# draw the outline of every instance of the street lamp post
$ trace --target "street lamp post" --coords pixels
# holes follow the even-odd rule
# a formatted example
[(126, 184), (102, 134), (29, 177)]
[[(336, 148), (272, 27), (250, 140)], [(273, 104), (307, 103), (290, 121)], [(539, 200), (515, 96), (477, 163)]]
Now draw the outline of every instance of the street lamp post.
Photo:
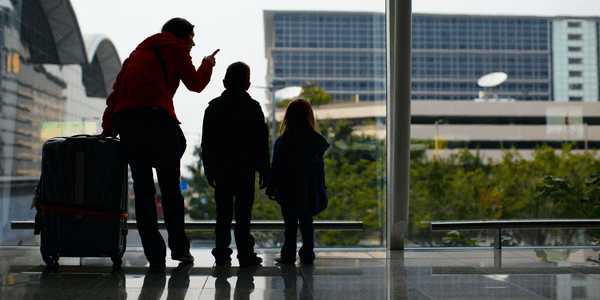
[(585, 147), (584, 145), (586, 152), (588, 149), (588, 127), (587, 123), (584, 123), (584, 131), (585, 143)]
[(276, 116), (276, 103), (275, 92), (284, 86), (285, 86), (285, 81), (272, 79), (271, 86), (270, 86), (272, 102), (272, 121), (272, 147), (274, 147), (275, 141), (277, 135)]
[(434, 140), (435, 138), (435, 152), (437, 155), (438, 151), (438, 146), (439, 134), (438, 125), (439, 123), (444, 121), (443, 119), (439, 119), (435, 121), (435, 125), (436, 133)]

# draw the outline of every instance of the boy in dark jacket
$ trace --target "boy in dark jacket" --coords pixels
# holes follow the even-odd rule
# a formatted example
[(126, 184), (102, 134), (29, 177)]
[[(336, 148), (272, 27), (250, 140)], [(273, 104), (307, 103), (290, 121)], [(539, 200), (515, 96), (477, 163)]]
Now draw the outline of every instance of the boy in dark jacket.
[(221, 96), (211, 101), (204, 115), (202, 140), (201, 144), (204, 169), (209, 185), (215, 189), (215, 196), (217, 215), (215, 232), (216, 236), (215, 247), (212, 252), (218, 266), (230, 264), (232, 251), (229, 247), (231, 242), (230, 229), (234, 210), (236, 222), (234, 233), (238, 251), (237, 257), (241, 267), (259, 265), (263, 260), (254, 253), (254, 239), (250, 233), (251, 210), (254, 202), (255, 184), (255, 171), (259, 172), (260, 189), (265, 189), (268, 177), (270, 156), (268, 139), (269, 131), (260, 104), (247, 93), (250, 83), (250, 69), (244, 62), (235, 62), (228, 67), (223, 83), (226, 89)]

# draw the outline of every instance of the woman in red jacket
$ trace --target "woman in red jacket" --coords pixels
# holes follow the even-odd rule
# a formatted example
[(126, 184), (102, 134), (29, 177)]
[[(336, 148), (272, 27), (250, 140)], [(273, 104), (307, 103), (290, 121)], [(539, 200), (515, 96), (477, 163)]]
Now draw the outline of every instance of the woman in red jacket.
[(113, 91), (107, 99), (107, 105), (103, 117), (101, 138), (119, 135), (125, 158), (130, 167), (134, 185), (136, 220), (144, 251), (152, 270), (165, 270), (166, 245), (158, 229), (155, 201), (155, 189), (152, 168), (156, 169), (157, 177), (162, 196), (162, 203), (165, 223), (168, 233), (168, 244), (172, 254), (170, 258), (184, 262), (193, 262), (189, 242), (184, 230), (184, 204), (180, 188), (180, 160), (186, 148), (186, 141), (174, 111), (173, 98), (181, 80), (188, 89), (200, 93), (209, 83), (215, 61), (215, 53), (204, 58), (198, 70), (194, 67), (189, 53), (194, 44), (194, 26), (184, 19), (174, 18), (165, 23), (161, 33), (148, 37), (135, 49), (125, 61), (113, 87)]

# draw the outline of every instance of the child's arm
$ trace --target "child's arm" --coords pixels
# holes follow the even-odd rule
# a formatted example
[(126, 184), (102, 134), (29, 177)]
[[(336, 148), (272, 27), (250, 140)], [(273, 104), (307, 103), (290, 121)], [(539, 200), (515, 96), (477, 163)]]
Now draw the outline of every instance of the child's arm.
[(270, 160), (269, 133), (269, 129), (265, 121), (265, 117), (261, 109), (258, 115), (256, 121), (257, 125), (257, 145), (259, 148), (257, 153), (259, 157), (256, 157), (258, 164), (259, 179), (266, 185), (266, 182), (269, 176), (270, 170)]
[(280, 167), (281, 153), (280, 151), (282, 140), (280, 136), (276, 141), (274, 146), (273, 157), (273, 161), (271, 165), (270, 175), (269, 173), (267, 188), (265, 194), (272, 200), (274, 200), (277, 192), (278, 179), (279, 179), (281, 172)]

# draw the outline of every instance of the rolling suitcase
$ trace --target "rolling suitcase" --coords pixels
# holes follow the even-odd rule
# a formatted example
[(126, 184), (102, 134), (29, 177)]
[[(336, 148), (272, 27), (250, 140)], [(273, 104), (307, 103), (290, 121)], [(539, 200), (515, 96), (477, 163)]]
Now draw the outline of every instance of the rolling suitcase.
[(40, 249), (44, 262), (49, 266), (58, 265), (59, 256), (70, 257), (111, 257), (114, 267), (120, 267), (126, 247), (127, 223), (127, 165), (121, 157), (120, 142), (116, 139), (100, 139), (90, 136), (80, 136), (53, 138), (45, 142), (42, 149), (42, 173), (34, 205), (37, 209), (36, 222), (36, 234), (41, 233), (41, 244)]

